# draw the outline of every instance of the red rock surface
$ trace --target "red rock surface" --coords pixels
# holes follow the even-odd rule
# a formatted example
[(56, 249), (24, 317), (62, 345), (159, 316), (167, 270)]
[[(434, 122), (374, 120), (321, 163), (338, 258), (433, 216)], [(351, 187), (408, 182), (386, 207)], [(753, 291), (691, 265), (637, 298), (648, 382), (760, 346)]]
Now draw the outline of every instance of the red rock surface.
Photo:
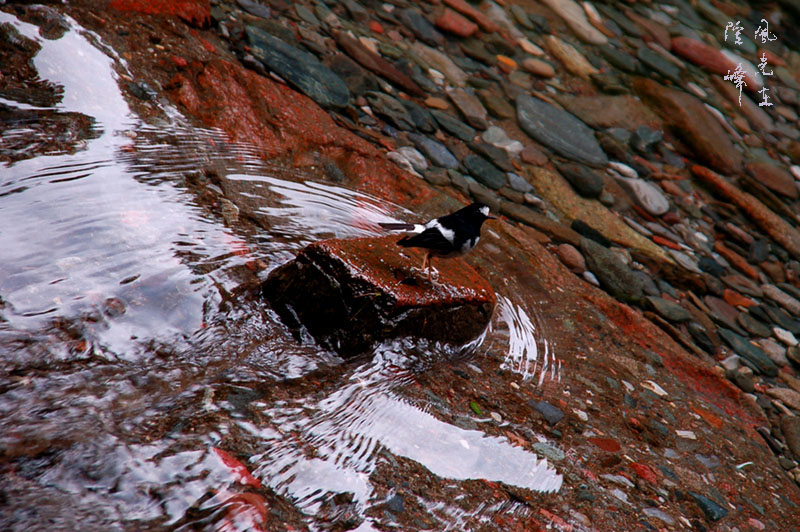
[(789, 198), (794, 199), (798, 199), (798, 191), (793, 177), (790, 173), (776, 165), (763, 161), (753, 161), (746, 164), (746, 169), (749, 174), (760, 183), (770, 189)]
[(455, 11), (449, 8), (445, 8), (435, 20), (435, 24), (438, 28), (462, 37), (471, 37), (478, 29), (477, 25)]
[(463, 344), (477, 337), (489, 323), (496, 300), (492, 287), (461, 259), (433, 260), (439, 272), (438, 278), (428, 282), (424, 273), (415, 270), (422, 262), (422, 251), (412, 248), (401, 248), (396, 245), (397, 234), (380, 238), (334, 239), (317, 242), (308, 246), (291, 262), (273, 271), (263, 286), (264, 295), (291, 326), (295, 317), (322, 344), (346, 356), (359, 353), (376, 342), (410, 335), (446, 343)]
[(192, 24), (199, 26), (207, 26), (210, 21), (210, 0), (112, 0), (108, 7), (121, 11), (132, 11), (149, 15), (175, 15)]
[(487, 16), (477, 9), (463, 0), (444, 0), (444, 3), (450, 7), (473, 20), (484, 30), (488, 32), (496, 32), (500, 30), (499, 26), (487, 17)]

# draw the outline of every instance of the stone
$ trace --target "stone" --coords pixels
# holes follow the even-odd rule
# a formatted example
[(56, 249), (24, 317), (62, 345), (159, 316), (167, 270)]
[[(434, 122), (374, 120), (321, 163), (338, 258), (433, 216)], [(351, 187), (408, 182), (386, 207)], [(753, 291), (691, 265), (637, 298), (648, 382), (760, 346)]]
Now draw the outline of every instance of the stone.
[(528, 193), (533, 191), (533, 186), (526, 180), (524, 178), (513, 172), (507, 172), (508, 183), (512, 190), (516, 191), (523, 194)]
[(693, 498), (708, 519), (712, 521), (717, 521), (726, 516), (728, 512), (724, 507), (712, 500), (702, 495), (689, 491), (689, 495)]
[(772, 331), (775, 337), (784, 344), (789, 347), (793, 347), (798, 345), (798, 341), (795, 337), (791, 332), (786, 330), (779, 327), (773, 327)]
[(435, 166), (450, 169), (456, 169), (459, 165), (458, 161), (446, 146), (426, 136), (418, 134), (411, 133), (408, 138), (421, 150), (422, 150)]
[(528, 164), (538, 166), (542, 166), (546, 164), (548, 160), (547, 157), (540, 149), (533, 145), (527, 145), (520, 154), (522, 161)]
[(465, 118), (468, 124), (480, 130), (484, 130), (489, 126), (488, 119), (488, 113), (476, 95), (464, 89), (458, 88), (447, 90), (447, 94), (455, 105)]
[(580, 240), (580, 249), (584, 256), (588, 267), (595, 275), (603, 288), (612, 296), (626, 303), (636, 303), (642, 299), (642, 283), (633, 273), (618, 257), (615, 253), (595, 242), (585, 237)]
[(251, 54), (268, 68), (321, 106), (337, 108), (346, 106), (349, 102), (350, 94), (346, 83), (330, 69), (318, 61), (315, 56), (294, 47), (261, 29), (254, 26), (245, 26)]
[(553, 35), (549, 35), (544, 38), (545, 46), (551, 55), (561, 62), (569, 72), (586, 80), (589, 80), (591, 76), (600, 73), (577, 49)]
[(572, 271), (581, 275), (586, 269), (586, 262), (583, 256), (577, 248), (567, 243), (563, 243), (556, 247), (556, 254), (562, 262), (566, 266)]
[(491, 33), (499, 31), (500, 27), (493, 21), (480, 11), (468, 3), (464, 0), (444, 0), (445, 4), (455, 10), (473, 20), (484, 30)]
[(677, 36), (672, 39), (672, 51), (690, 62), (715, 74), (723, 76), (736, 69), (736, 64), (724, 55), (721, 50), (696, 39), (684, 36)]
[(645, 299), (650, 306), (660, 315), (669, 321), (676, 322), (685, 322), (692, 319), (692, 315), (685, 309), (679, 305), (663, 298), (648, 296)]
[(582, 165), (571, 163), (563, 163), (557, 165), (559, 173), (567, 180), (577, 193), (586, 198), (598, 198), (603, 191), (604, 181), (602, 177), (592, 170)]
[(752, 316), (749, 312), (742, 312), (738, 315), (737, 320), (738, 324), (746, 331), (752, 335), (766, 338), (772, 335), (772, 332), (766, 324)]
[(771, 299), (780, 305), (796, 317), (800, 316), (800, 302), (776, 286), (771, 284), (763, 284), (761, 287), (764, 294)]
[(368, 91), (364, 96), (375, 114), (389, 123), (396, 128), (405, 131), (411, 131), (415, 129), (415, 125), (411, 117), (403, 104), (398, 100), (383, 92), (373, 91)]
[(651, 128), (645, 125), (641, 125), (635, 130), (631, 138), (631, 146), (639, 152), (643, 154), (649, 153), (653, 148), (655, 146), (663, 141), (663, 132), (659, 130)]
[(304, 327), (324, 348), (334, 350), (346, 357), (362, 353), (375, 343), (389, 339), (408, 336), (453, 344), (463, 344), (477, 337), (489, 323), (496, 300), (491, 286), (462, 260), (456, 258), (438, 263), (439, 277), (436, 284), (430, 284), (413, 270), (421, 263), (423, 252), (414, 248), (405, 248), (402, 254), (397, 251), (397, 235), (378, 238), (334, 239), (315, 242), (302, 250), (296, 258), (272, 271), (262, 286), (262, 292), (273, 308), (290, 328)]
[(706, 108), (700, 100), (690, 94), (666, 87), (652, 80), (638, 77), (632, 84), (635, 91), (663, 120), (665, 124), (674, 134), (688, 145), (700, 160), (726, 174), (737, 174), (742, 166), (743, 155), (734, 147), (728, 134)]
[(454, 117), (450, 114), (439, 110), (431, 110), (430, 112), (441, 128), (450, 134), (465, 142), (472, 141), (477, 133), (475, 129), (471, 127)]
[(422, 66), (429, 66), (440, 72), (453, 85), (457, 87), (462, 87), (466, 86), (468, 75), (457, 66), (449, 56), (420, 42), (413, 42), (410, 47), (410, 51), (427, 64)]
[(545, 401), (529, 401), (529, 403), (533, 408), (544, 416), (548, 424), (552, 426), (555, 425), (564, 418), (564, 413), (557, 407)]
[(436, 19), (434, 23), (436, 27), (442, 30), (464, 38), (472, 36), (478, 29), (477, 25), (455, 11), (449, 8), (445, 8)]
[(585, 42), (595, 45), (604, 45), (608, 42), (608, 38), (591, 24), (587, 18), (582, 7), (576, 2), (572, 0), (542, 0), (542, 2), (555, 12), (558, 16), (562, 18), (567, 25), (577, 37)]
[(412, 31), (416, 37), (429, 45), (441, 47), (445, 44), (445, 39), (427, 19), (416, 10), (411, 8), (399, 10), (397, 16), (398, 20), (406, 27)]
[(782, 432), (787, 445), (792, 454), (796, 460), (800, 461), (800, 417), (786, 414), (781, 416), (780, 423)]
[(781, 401), (787, 406), (795, 410), (800, 410), (800, 392), (798, 392), (789, 388), (770, 387), (766, 389), (766, 393), (770, 396)]
[(413, 101), (400, 100), (400, 102), (406, 110), (412, 122), (417, 130), (426, 133), (432, 133), (436, 131), (437, 127), (437, 123), (429, 111)]
[(769, 357), (777, 366), (782, 367), (787, 366), (789, 363), (786, 353), (787, 353), (787, 349), (770, 338), (766, 338), (759, 341), (759, 345)]
[(517, 119), (522, 130), (534, 139), (569, 159), (597, 167), (607, 164), (608, 160), (605, 154), (599, 145), (591, 129), (573, 115), (541, 100), (526, 95), (522, 95), (517, 98)]
[(428, 168), (428, 164), (423, 154), (416, 149), (409, 146), (405, 146), (397, 148), (396, 152), (402, 155), (405, 160), (411, 165), (414, 170), (421, 172)]
[(502, 119), (506, 119), (513, 118), (516, 113), (514, 107), (508, 101), (506, 98), (489, 89), (485, 89), (478, 92), (478, 94), (483, 104), (492, 116)]
[(734, 332), (724, 328), (720, 328), (718, 333), (723, 340), (741, 357), (742, 361), (758, 373), (763, 374), (769, 377), (773, 377), (777, 375), (778, 371), (777, 365), (765, 354), (763, 350), (749, 342), (748, 339)]
[(532, 57), (528, 57), (523, 59), (520, 66), (526, 71), (537, 76), (545, 78), (551, 78), (555, 76), (555, 68), (549, 63), (540, 59)]
[(502, 149), (511, 157), (517, 156), (524, 148), (521, 142), (509, 138), (507, 134), (502, 128), (495, 126), (491, 126), (480, 135), (483, 141), (491, 145)]
[(646, 46), (641, 46), (637, 51), (637, 57), (642, 63), (653, 71), (670, 80), (676, 83), (680, 82), (681, 68), (668, 60), (660, 54)]
[(497, 190), (506, 184), (507, 179), (504, 173), (493, 164), (482, 157), (474, 154), (470, 154), (465, 157), (462, 162), (464, 166), (477, 181), (492, 189)]
[[(586, 124), (596, 129), (618, 128), (624, 131), (630, 136), (629, 130), (633, 130), (642, 126), (651, 126), (660, 129), (662, 123), (659, 117), (636, 97), (629, 95), (618, 95), (614, 96), (602, 95), (583, 96), (561, 95), (556, 97), (559, 104)], [(626, 144), (632, 138), (624, 140), (614, 138), (618, 142)]]
[(670, 207), (669, 201), (663, 193), (653, 185), (641, 179), (634, 179), (623, 177), (616, 177), (616, 181), (635, 198), (636, 202), (646, 211), (653, 216), (660, 216), (666, 213)]
[(793, 177), (790, 173), (771, 163), (763, 161), (753, 161), (746, 164), (746, 171), (757, 181), (771, 190), (791, 199), (797, 199), (799, 194), (798, 188), (795, 185), (795, 181)]
[(334, 35), (337, 45), (354, 60), (368, 70), (387, 80), (411, 94), (418, 96), (425, 96), (425, 91), (409, 77), (403, 73), (386, 60), (379, 55), (369, 50), (365, 47), (356, 39), (344, 32), (336, 32)]
[(635, 73), (638, 69), (639, 63), (636, 58), (625, 51), (617, 49), (610, 45), (600, 46), (599, 50), (602, 56), (613, 66), (618, 69), (628, 73)]
[(755, 389), (754, 373), (750, 367), (743, 366), (736, 369), (733, 373), (733, 379), (737, 386), (746, 393), (753, 393)]

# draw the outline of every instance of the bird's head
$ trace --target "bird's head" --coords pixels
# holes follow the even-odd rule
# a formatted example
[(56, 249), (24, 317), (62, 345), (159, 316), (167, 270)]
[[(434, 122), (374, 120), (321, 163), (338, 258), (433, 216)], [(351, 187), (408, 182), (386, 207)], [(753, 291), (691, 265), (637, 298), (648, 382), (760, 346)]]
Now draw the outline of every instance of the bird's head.
[(479, 202), (475, 202), (469, 206), (465, 209), (468, 215), (472, 220), (480, 225), (486, 220), (491, 219), (495, 219), (495, 217), (490, 216), (490, 210), (489, 206)]

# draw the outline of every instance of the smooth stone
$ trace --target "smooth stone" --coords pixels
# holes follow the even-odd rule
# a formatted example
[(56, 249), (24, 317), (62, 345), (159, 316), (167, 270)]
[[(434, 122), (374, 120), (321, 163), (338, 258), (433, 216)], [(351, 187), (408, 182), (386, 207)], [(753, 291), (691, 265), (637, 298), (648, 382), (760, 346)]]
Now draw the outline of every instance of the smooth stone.
[(500, 148), (493, 146), (481, 141), (467, 143), (468, 147), (475, 153), (485, 158), (505, 172), (511, 172), (515, 170), (515, 168), (511, 163), (509, 158), (506, 152)]
[(436, 131), (437, 127), (437, 123), (428, 110), (413, 101), (400, 100), (401, 104), (404, 106), (416, 129), (425, 133), (432, 133)]
[(573, 272), (581, 274), (586, 271), (586, 263), (585, 259), (578, 249), (570, 244), (564, 243), (556, 247), (556, 253), (560, 260)]
[(631, 146), (642, 154), (646, 154), (650, 152), (654, 146), (662, 142), (663, 140), (663, 132), (646, 126), (641, 126), (636, 129), (631, 138)]
[(548, 460), (556, 462), (565, 459), (566, 455), (562, 450), (546, 442), (537, 442), (532, 445), (533, 450), (538, 454), (548, 459)]
[(546, 164), (548, 160), (547, 156), (538, 148), (532, 145), (527, 145), (520, 154), (522, 161), (528, 164), (538, 166), (542, 166)]
[(606, 45), (599, 48), (600, 54), (614, 67), (627, 73), (634, 73), (638, 70), (639, 62), (635, 57), (624, 51), (616, 48), (610, 45)]
[(398, 20), (415, 34), (421, 40), (431, 46), (443, 46), (445, 42), (444, 36), (422, 15), (414, 9), (407, 8), (399, 11), (397, 15)]
[(663, 298), (650, 296), (645, 298), (648, 303), (653, 307), (658, 314), (669, 321), (680, 323), (691, 320), (692, 316), (688, 311), (679, 305)]
[(441, 128), (450, 134), (465, 142), (472, 141), (477, 133), (475, 129), (469, 126), (446, 112), (435, 109), (432, 109), (430, 112)]
[(410, 47), (410, 51), (417, 55), (423, 62), (428, 63), (422, 67), (429, 66), (442, 73), (449, 82), (458, 87), (465, 87), (468, 78), (467, 74), (457, 66), (449, 56), (420, 42), (413, 42)]
[(752, 335), (766, 338), (772, 335), (772, 331), (766, 324), (752, 316), (749, 312), (741, 312), (737, 318), (738, 324), (746, 331)]
[(638, 204), (650, 214), (654, 216), (660, 216), (666, 213), (670, 207), (669, 201), (663, 193), (653, 185), (641, 179), (634, 179), (623, 177), (615, 177), (617, 183), (634, 196)]
[(552, 426), (555, 425), (564, 418), (564, 412), (557, 407), (545, 401), (529, 401), (529, 403), (533, 408), (544, 416), (548, 424)]
[(646, 46), (642, 46), (637, 51), (637, 58), (646, 66), (651, 70), (676, 83), (680, 82), (681, 68), (672, 63), (653, 50)]
[(428, 169), (428, 163), (424, 155), (415, 148), (408, 146), (405, 146), (397, 148), (396, 152), (402, 155), (416, 171), (421, 172)]
[(482, 157), (474, 154), (470, 154), (465, 157), (462, 162), (464, 166), (475, 179), (482, 184), (492, 189), (497, 190), (506, 184), (507, 179), (504, 173), (493, 164)]
[(763, 284), (761, 287), (765, 295), (787, 310), (796, 317), (800, 315), (800, 302), (776, 286), (771, 284)]
[(734, 147), (728, 134), (710, 113), (700, 100), (690, 94), (663, 86), (655, 81), (644, 78), (636, 78), (632, 84), (636, 93), (660, 116), (671, 130), (688, 145), (700, 160), (724, 173), (729, 175), (738, 173), (742, 166), (743, 155)]
[(293, 46), (259, 28), (252, 26), (245, 27), (250, 47), (250, 53), (268, 68), (320, 105), (324, 107), (344, 107), (349, 103), (350, 93), (346, 83), (330, 69), (318, 61), (316, 57)]
[(540, 59), (532, 57), (528, 57), (523, 59), (520, 66), (526, 71), (539, 77), (550, 78), (554, 77), (556, 73), (554, 67), (549, 63)]
[(446, 90), (451, 100), (463, 115), (468, 123), (477, 129), (484, 130), (489, 126), (488, 119), (488, 113), (476, 95), (464, 89), (458, 88)]
[(757, 181), (771, 190), (792, 199), (797, 199), (799, 194), (793, 176), (788, 172), (774, 164), (763, 161), (752, 161), (746, 164), (746, 171)]
[(598, 143), (591, 129), (571, 114), (541, 100), (526, 95), (522, 95), (517, 98), (517, 118), (520, 126), (529, 136), (567, 158), (573, 160), (597, 167), (607, 165), (608, 159)]
[(488, 89), (479, 90), (478, 94), (483, 104), (492, 116), (502, 119), (507, 119), (515, 117), (515, 108), (508, 102), (506, 98), (497, 94), (493, 91)]
[(521, 142), (509, 138), (507, 134), (502, 128), (495, 126), (490, 126), (487, 130), (482, 133), (481, 138), (487, 143), (491, 145), (505, 150), (510, 157), (515, 157), (522, 151), (524, 147)]
[(597, 45), (603, 45), (608, 42), (608, 38), (591, 24), (587, 18), (583, 8), (576, 2), (572, 0), (542, 0), (542, 2), (555, 12), (562, 19), (578, 38), (590, 44)]
[(782, 415), (780, 420), (781, 430), (784, 436), (786, 443), (796, 460), (800, 460), (800, 417), (786, 414)]
[(702, 495), (689, 491), (689, 494), (695, 501), (709, 520), (714, 521), (718, 521), (727, 515), (728, 511), (723, 507), (714, 501)]
[(720, 52), (735, 65), (741, 64), (742, 68), (745, 72), (744, 80), (746, 84), (745, 89), (752, 92), (756, 92), (763, 87), (763, 78), (760, 73), (751, 62), (730, 50), (725, 49)]
[(375, 114), (382, 118), (398, 129), (406, 131), (412, 131), (416, 128), (413, 120), (403, 104), (398, 100), (383, 92), (371, 91), (363, 94)]
[(523, 194), (528, 193), (533, 191), (533, 186), (526, 180), (524, 178), (513, 172), (507, 172), (507, 176), (509, 185), (513, 190), (519, 192)]
[(692, 63), (713, 73), (724, 76), (730, 71), (735, 70), (736, 64), (723, 54), (722, 51), (708, 44), (699, 40), (684, 36), (677, 36), (672, 39), (672, 51), (678, 55)]
[(567, 180), (577, 193), (584, 197), (591, 198), (598, 198), (604, 189), (604, 181), (602, 177), (592, 170), (581, 165), (573, 163), (563, 163), (557, 165), (559, 173)]
[(758, 373), (771, 377), (777, 376), (778, 371), (778, 367), (766, 354), (763, 350), (749, 342), (748, 339), (734, 332), (724, 328), (719, 328), (718, 333), (723, 340), (741, 357), (742, 361)]
[(464, 16), (449, 8), (445, 8), (442, 12), (436, 19), (434, 23), (436, 27), (442, 30), (456, 35), (463, 38), (472, 36), (478, 29), (478, 25), (472, 22)]
[(521, 38), (524, 38), (524, 34), (519, 30), (514, 22), (502, 7), (493, 2), (489, 1), (484, 3), (482, 7), (487, 17), (503, 30), (515, 41)]
[(798, 345), (798, 341), (795, 337), (791, 332), (786, 330), (779, 327), (773, 327), (772, 331), (775, 337), (784, 344), (789, 347), (793, 347)]
[(771, 388), (767, 388), (766, 393), (770, 396), (781, 401), (787, 406), (795, 410), (800, 410), (800, 392), (787, 388), (769, 387)]
[(409, 138), (431, 161), (434, 165), (449, 169), (456, 169), (459, 165), (458, 161), (446, 146), (426, 136), (414, 133), (410, 133)]
[(271, 17), (271, 11), (269, 7), (260, 4), (252, 0), (237, 0), (237, 4), (244, 9), (249, 13), (253, 15), (261, 18), (268, 19)]
[(591, 76), (599, 73), (599, 70), (592, 65), (577, 49), (565, 42), (552, 35), (547, 35), (544, 40), (545, 46), (550, 54), (562, 63), (569, 72), (584, 79), (589, 80)]
[(642, 285), (640, 281), (633, 273), (618, 257), (614, 252), (587, 238), (583, 237), (580, 242), (580, 249), (586, 260), (587, 266), (595, 275), (603, 288), (614, 297), (628, 303), (636, 303), (642, 299)]
[(366, 48), (360, 41), (352, 37), (345, 32), (336, 32), (335, 36), (336, 44), (358, 63), (368, 70), (388, 80), (411, 94), (421, 96), (426, 92), (414, 81), (382, 57)]
[(777, 366), (782, 367), (789, 365), (789, 360), (787, 356), (787, 348), (779, 344), (770, 338), (759, 340), (759, 345), (769, 357)]

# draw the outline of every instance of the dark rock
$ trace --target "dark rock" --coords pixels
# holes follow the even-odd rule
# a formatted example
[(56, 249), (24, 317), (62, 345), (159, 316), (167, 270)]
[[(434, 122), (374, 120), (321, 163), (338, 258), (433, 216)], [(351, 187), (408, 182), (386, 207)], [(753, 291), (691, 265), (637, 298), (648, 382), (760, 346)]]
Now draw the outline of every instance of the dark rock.
[(415, 145), (419, 149), (429, 158), (434, 165), (444, 168), (450, 169), (454, 169), (458, 167), (458, 161), (446, 146), (426, 136), (414, 133), (409, 133), (409, 138)]
[(769, 305), (763, 305), (762, 308), (772, 322), (796, 335), (800, 334), (800, 321), (794, 319), (782, 309)]
[(687, 329), (692, 337), (699, 347), (710, 353), (714, 351), (715, 345), (705, 327), (695, 321), (688, 324)]
[(520, 127), (531, 137), (569, 159), (589, 165), (598, 167), (607, 164), (608, 160), (605, 154), (597, 142), (591, 129), (573, 115), (541, 100), (524, 95), (517, 98), (517, 117)]
[(646, 126), (639, 126), (633, 134), (631, 140), (631, 145), (638, 151), (643, 154), (649, 153), (653, 148), (656, 145), (663, 141), (663, 132)]
[(564, 417), (564, 413), (560, 409), (553, 405), (544, 401), (529, 401), (529, 404), (536, 410), (544, 416), (548, 424), (552, 426), (558, 423)]
[(350, 94), (345, 82), (331, 70), (318, 61), (314, 56), (296, 48), (260, 29), (253, 26), (245, 26), (252, 55), (271, 70), (323, 107), (345, 107), (349, 102)]
[(628, 303), (636, 303), (642, 299), (642, 286), (640, 281), (633, 273), (618, 257), (614, 252), (587, 238), (581, 238), (580, 248), (586, 260), (588, 268), (594, 273), (603, 288), (614, 297)]
[(771, 190), (775, 192), (791, 199), (797, 199), (799, 194), (793, 176), (787, 171), (771, 163), (763, 161), (752, 161), (747, 163), (746, 168), (747, 172), (757, 181)]
[(676, 322), (682, 322), (689, 321), (692, 317), (688, 311), (679, 305), (663, 298), (650, 296), (645, 299), (658, 314), (669, 321)]
[(246, 11), (252, 15), (266, 19), (269, 19), (271, 16), (271, 12), (270, 8), (252, 0), (236, 0), (238, 5)]
[(448, 96), (465, 118), (470, 125), (481, 130), (485, 130), (488, 126), (488, 113), (476, 95), (464, 89), (456, 88), (447, 91)]
[(434, 109), (429, 112), (435, 119), (441, 128), (445, 131), (465, 142), (472, 141), (476, 134), (476, 130), (463, 122), (444, 111)]
[(530, 192), (533, 190), (533, 186), (526, 180), (524, 178), (513, 172), (509, 172), (505, 175), (507, 175), (509, 185), (512, 190), (522, 193)]
[(264, 295), (289, 327), (296, 330), (302, 326), (324, 347), (338, 352), (343, 356), (351, 356), (365, 351), (374, 343), (388, 339), (408, 336), (459, 345), (468, 342), (480, 334), (489, 323), (496, 299), (493, 291), (486, 281), (461, 259), (433, 260), (439, 271), (438, 283), (430, 284), (419, 274), (412, 271), (421, 264), (422, 252), (413, 248), (405, 248), (403, 254), (397, 251), (397, 235), (380, 238), (333, 239), (317, 242), (304, 248), (294, 260), (272, 271), (262, 286)]
[(467, 39), (460, 44), (461, 48), (465, 55), (482, 63), (489, 66), (493, 65), (496, 61), (496, 57), (491, 53), (487, 49), (483, 42), (478, 39)]
[(676, 65), (667, 60), (658, 53), (645, 46), (641, 46), (637, 52), (637, 58), (646, 66), (651, 70), (676, 83), (680, 82), (681, 69)]
[(414, 123), (407, 111), (400, 101), (383, 92), (371, 91), (364, 95), (375, 114), (400, 130), (413, 131), (415, 127)]
[(628, 73), (636, 73), (639, 63), (636, 58), (624, 51), (616, 49), (612, 46), (607, 44), (599, 47), (600, 54), (613, 66)]
[(493, 164), (482, 157), (474, 154), (470, 154), (463, 159), (462, 163), (472, 176), (481, 183), (490, 188), (497, 190), (506, 184), (507, 179), (505, 174)]
[(660, 289), (658, 287), (650, 275), (649, 275), (643, 271), (637, 270), (632, 271), (636, 277), (641, 281), (643, 288), (644, 294), (650, 296), (660, 297), (661, 293)]
[(509, 160), (507, 152), (499, 147), (493, 146), (485, 142), (469, 142), (468, 145), (471, 150), (487, 159), (503, 171), (508, 172), (516, 170)]
[(427, 19), (414, 9), (408, 8), (401, 10), (398, 14), (398, 19), (401, 22), (414, 33), (417, 38), (430, 45), (440, 47), (444, 45), (445, 40), (443, 36)]
[(352, 58), (368, 70), (384, 78), (413, 95), (420, 96), (426, 95), (420, 86), (390, 63), (380, 56), (367, 49), (357, 40), (343, 32), (339, 32), (334, 35), (338, 46), (342, 49)]
[(778, 368), (763, 350), (753, 344), (746, 338), (734, 332), (724, 328), (720, 328), (718, 332), (720, 336), (742, 359), (742, 361), (757, 373), (772, 377), (776, 376), (778, 372)]
[(488, 89), (478, 91), (478, 94), (484, 106), (489, 112), (493, 116), (500, 119), (509, 119), (514, 117), (516, 113), (514, 108), (504, 96), (496, 94), (495, 91)]
[(598, 198), (603, 191), (604, 181), (602, 177), (592, 170), (582, 165), (571, 163), (565, 163), (563, 164), (558, 164), (557, 167), (560, 173), (580, 195), (589, 198)]
[(590, 239), (607, 248), (611, 246), (612, 242), (609, 240), (598, 231), (581, 220), (577, 219), (571, 223), (570, 228), (577, 233), (582, 236)]
[(796, 416), (792, 416), (784, 414), (781, 418), (781, 428), (787, 445), (796, 460), (800, 460), (800, 417)]
[(404, 497), (398, 494), (394, 494), (386, 503), (386, 509), (396, 515), (402, 514), (404, 511)]
[(402, 105), (404, 106), (416, 128), (416, 129), (425, 133), (431, 133), (435, 132), (437, 128), (437, 124), (430, 112), (413, 101), (401, 100)]
[(728, 511), (722, 506), (710, 499), (702, 495), (690, 491), (689, 494), (695, 501), (709, 520), (714, 521), (718, 521), (727, 515)]
[(766, 338), (772, 335), (771, 329), (763, 322), (755, 318), (748, 312), (741, 312), (738, 317), (737, 320), (741, 327), (750, 334)]
[(698, 262), (699, 268), (703, 271), (708, 273), (713, 276), (717, 277), (721, 277), (725, 272), (725, 268), (713, 259), (713, 258), (705, 256), (701, 256)]
[(325, 65), (336, 73), (346, 84), (351, 93), (356, 96), (361, 95), (365, 92), (379, 90), (380, 87), (374, 77), (370, 75), (367, 71), (354, 61), (344, 54), (335, 54), (328, 57), (323, 61)]

